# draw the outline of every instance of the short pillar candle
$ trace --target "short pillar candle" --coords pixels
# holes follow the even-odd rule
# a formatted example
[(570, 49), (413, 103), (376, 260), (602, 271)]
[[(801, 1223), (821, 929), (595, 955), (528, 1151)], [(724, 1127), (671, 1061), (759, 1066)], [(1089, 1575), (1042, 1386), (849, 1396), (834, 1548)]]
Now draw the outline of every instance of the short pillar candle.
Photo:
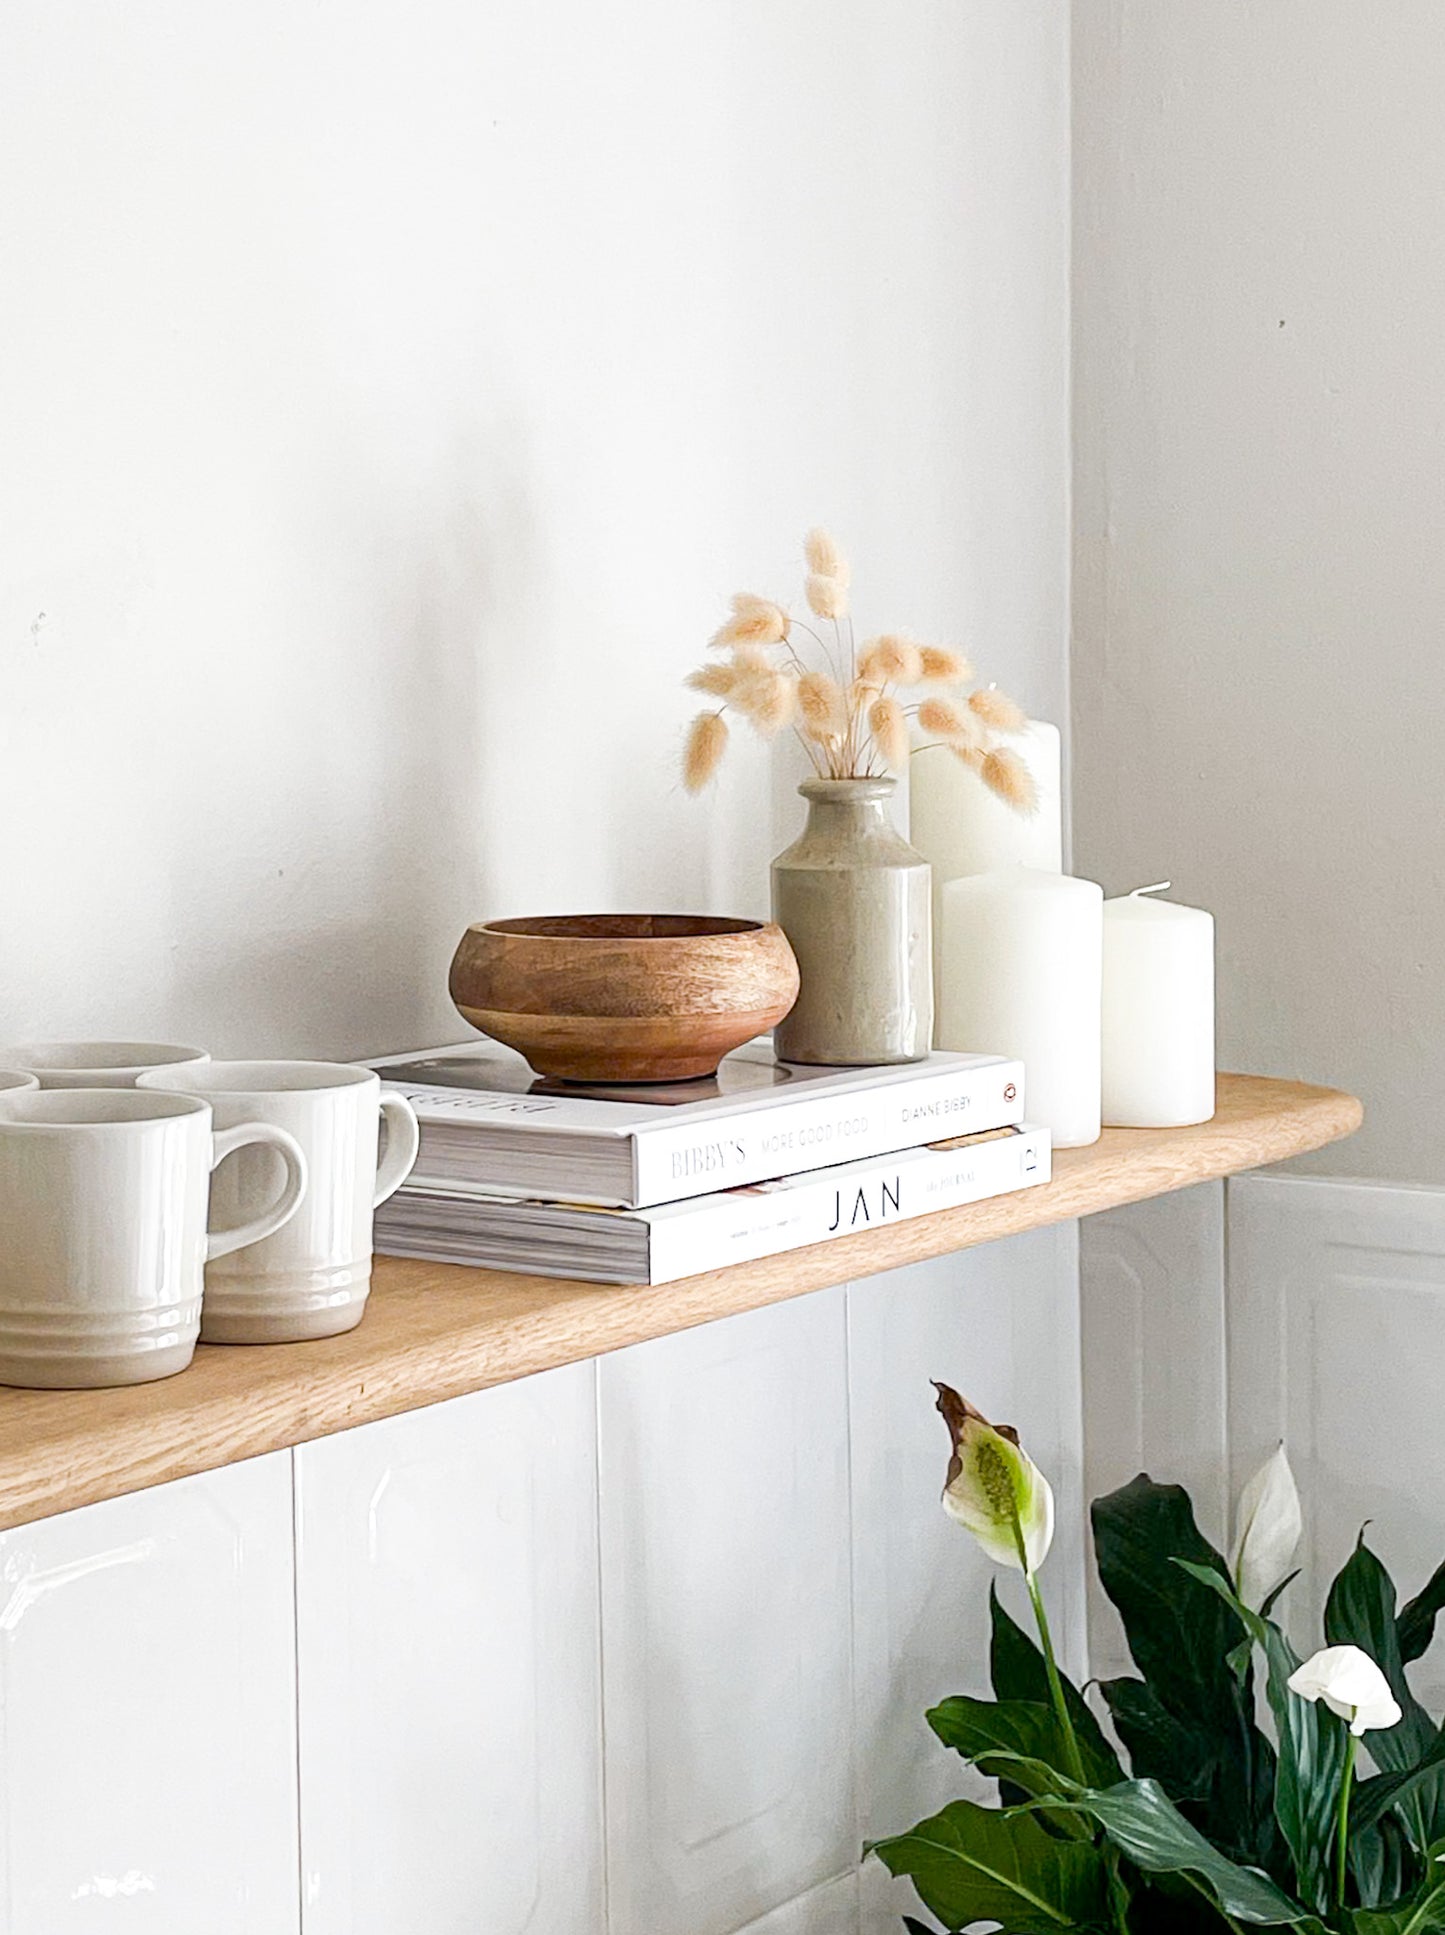
[(1078, 1147), (1095, 1142), (1100, 1132), (1100, 1038), (1102, 891), (1096, 883), (1016, 865), (947, 883), (943, 890), (943, 937), (941, 969), (937, 990), (938, 1045), (949, 1050), (1013, 1055), (1024, 1062), (1024, 1107), (1027, 1120), (1050, 1129), (1056, 1148)]
[(1105, 902), (1103, 909), (1102, 1071), (1103, 1122), (1118, 1127), (1177, 1127), (1210, 1120), (1215, 1108), (1214, 921), (1208, 912), (1148, 898), (1164, 888), (1147, 888)]
[(932, 867), (935, 981), (942, 973), (942, 892), (950, 880), (1019, 865), (1055, 873), (1062, 872), (1061, 744), (1060, 730), (1050, 723), (1030, 720), (1019, 734), (998, 736), (1001, 744), (1015, 751), (1030, 773), (1038, 796), (1035, 811), (1024, 815), (999, 798), (946, 745), (934, 744), (915, 749), (909, 766), (909, 840)]

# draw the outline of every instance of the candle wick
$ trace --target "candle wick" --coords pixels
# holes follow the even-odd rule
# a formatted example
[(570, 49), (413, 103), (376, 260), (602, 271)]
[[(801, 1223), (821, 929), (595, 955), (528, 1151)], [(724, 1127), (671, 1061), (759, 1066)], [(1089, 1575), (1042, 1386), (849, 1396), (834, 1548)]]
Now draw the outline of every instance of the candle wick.
[(1133, 898), (1148, 894), (1163, 892), (1169, 890), (1172, 884), (1169, 880), (1132, 890), (1128, 897)]

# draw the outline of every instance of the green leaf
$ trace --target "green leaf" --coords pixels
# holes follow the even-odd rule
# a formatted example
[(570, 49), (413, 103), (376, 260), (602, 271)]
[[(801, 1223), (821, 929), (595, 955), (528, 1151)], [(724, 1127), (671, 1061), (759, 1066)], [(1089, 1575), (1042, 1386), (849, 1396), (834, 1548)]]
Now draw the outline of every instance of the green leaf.
[(913, 1917), (904, 1915), (903, 1920), (903, 1926), (909, 1935), (937, 1935), (936, 1931), (928, 1929), (925, 1924)]
[(1350, 1862), (1362, 1908), (1373, 1908), (1398, 1901), (1413, 1892), (1420, 1878), (1419, 1859), (1398, 1816), (1388, 1812), (1376, 1824), (1355, 1832), (1352, 1808)]
[(1102, 1792), (1077, 1792), (1071, 1804), (1095, 1819), (1113, 1845), (1146, 1874), (1185, 1874), (1204, 1887), (1221, 1909), (1238, 1920), (1260, 1925), (1307, 1925), (1312, 1917), (1262, 1872), (1230, 1862), (1184, 1818), (1156, 1782), (1136, 1779)]
[[(1445, 1767), (1445, 1730), (1435, 1734), (1426, 1753), (1414, 1767), (1407, 1770), (1383, 1773), (1359, 1783), (1351, 1800), (1350, 1823), (1352, 1833), (1371, 1827), (1392, 1807), (1412, 1797), (1427, 1784), (1439, 1782), (1441, 1769)], [(1374, 1754), (1374, 1735), (1368, 1744)]]
[(1355, 1910), (1350, 1921), (1351, 1935), (1439, 1935), (1445, 1928), (1445, 1841), (1433, 1845), (1427, 1853), (1427, 1878), (1409, 1899), (1393, 1903), (1382, 1909)]
[(1103, 1851), (1088, 1842), (1055, 1838), (1026, 1810), (998, 1810), (959, 1800), (904, 1834), (873, 1843), (869, 1848), (895, 1874), (909, 1877), (926, 1907), (953, 1931), (980, 1920), (998, 1921), (1014, 1935), (1054, 1935), (1054, 1931), (1100, 1926), (1106, 1911), (1107, 1866)]
[[(1044, 1655), (1026, 1632), (1013, 1620), (1000, 1601), (995, 1583), (990, 1589), (991, 1642), (990, 1667), (993, 1690), (999, 1702), (1020, 1701), (1048, 1705), (1051, 1701)], [(1109, 1768), (1108, 1779), (1123, 1779), (1123, 1768), (1082, 1694), (1061, 1671), (1064, 1700), (1087, 1766), (1100, 1765)]]
[(1229, 1576), (1223, 1560), (1198, 1531), (1187, 1493), (1181, 1487), (1157, 1485), (1142, 1475), (1092, 1505), (1092, 1521), (1100, 1581), (1122, 1617), (1132, 1658), (1163, 1706), (1177, 1716), (1228, 1725), (1235, 1712), (1232, 1682), (1224, 1659), (1239, 1635), (1227, 1609), (1171, 1562), (1177, 1558), (1213, 1568), (1227, 1584)]
[[(1280, 1858), (1279, 1841), (1270, 1823), (1275, 1761), (1270, 1744), (1255, 1724), (1253, 1685), (1247, 1655), (1239, 1652), (1240, 1629), (1228, 1606), (1192, 1576), (1192, 1567), (1206, 1568), (1226, 1588), (1231, 1582), (1223, 1559), (1199, 1532), (1187, 1494), (1180, 1487), (1157, 1485), (1143, 1475), (1095, 1503), (1092, 1512), (1096, 1556), (1102, 1583), (1121, 1614), (1132, 1654), (1152, 1697), (1147, 1714), (1138, 1696), (1127, 1695), (1141, 1724), (1152, 1719), (1147, 1739), (1124, 1737), (1139, 1774), (1158, 1779), (1216, 1845), (1244, 1861), (1265, 1864)], [(1163, 1714), (1179, 1728), (1167, 1741), (1158, 1715)]]
[(1141, 1680), (1121, 1678), (1101, 1683), (1100, 1690), (1108, 1706), (1116, 1730), (1130, 1758), (1133, 1775), (1157, 1780), (1176, 1803), (1205, 1801), (1209, 1796), (1214, 1759), (1209, 1738), (1165, 1710), (1154, 1690)]
[(1410, 1663), (1422, 1656), (1432, 1641), (1437, 1615), (1445, 1606), (1445, 1561), (1441, 1562), (1423, 1589), (1409, 1601), (1399, 1614), (1396, 1624), (1397, 1639), (1400, 1656), (1404, 1663)]
[[(1371, 1730), (1366, 1744), (1377, 1766), (1386, 1774), (1411, 1774), (1430, 1758), (1439, 1743), (1437, 1729), (1408, 1686), (1398, 1640), (1395, 1588), (1385, 1567), (1364, 1542), (1364, 1533), (1330, 1589), (1325, 1612), (1325, 1632), (1330, 1644), (1354, 1644), (1369, 1654), (1381, 1668), (1402, 1711), (1402, 1720), (1393, 1728)], [(1432, 1772), (1399, 1796), (1400, 1812), (1418, 1848), (1424, 1849), (1445, 1835), (1445, 1776)]]
[[(927, 1711), (927, 1722), (942, 1743), (980, 1766), (985, 1774), (994, 1771), (983, 1763), (995, 1750), (1017, 1755), (1055, 1771), (1066, 1766), (1066, 1753), (1058, 1720), (1051, 1705), (1025, 1700), (987, 1701), (958, 1695)], [(1087, 1785), (1105, 1787), (1121, 1777), (1117, 1756), (1097, 1752), (1090, 1742), (1079, 1741)], [(1042, 1791), (1057, 1792), (1062, 1775)]]
[(1244, 1606), (1213, 1569), (1178, 1562), (1221, 1598), (1263, 1651), (1267, 1670), (1267, 1693), (1278, 1736), (1278, 1759), (1274, 1798), (1274, 1812), (1294, 1862), (1297, 1889), (1309, 1907), (1322, 1911), (1330, 1897), (1337, 1802), (1348, 1736), (1344, 1723), (1320, 1702), (1308, 1702), (1288, 1690), (1288, 1678), (1302, 1662), (1274, 1623)]
[(1138, 1877), (1125, 1926), (1129, 1935), (1225, 1935), (1228, 1926), (1216, 1904), (1192, 1882), (1180, 1877)]

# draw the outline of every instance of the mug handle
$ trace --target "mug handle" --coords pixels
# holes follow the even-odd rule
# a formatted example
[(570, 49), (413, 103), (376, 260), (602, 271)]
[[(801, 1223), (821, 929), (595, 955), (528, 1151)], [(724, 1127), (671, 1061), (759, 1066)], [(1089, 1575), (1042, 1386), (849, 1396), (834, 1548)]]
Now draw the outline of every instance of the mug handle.
[(207, 1231), (206, 1261), (211, 1261), (272, 1234), (293, 1215), (304, 1194), (308, 1178), (307, 1162), (301, 1147), (289, 1133), (272, 1125), (252, 1123), (213, 1135), (212, 1172), (230, 1153), (249, 1145), (274, 1146), (286, 1164), (287, 1177), (279, 1198), (269, 1209), (239, 1226)]
[(411, 1171), (419, 1152), (419, 1126), (413, 1106), (407, 1098), (393, 1091), (385, 1091), (380, 1098), (380, 1111), (387, 1130), (386, 1150), (378, 1171), (372, 1207), (377, 1208), (398, 1189)]

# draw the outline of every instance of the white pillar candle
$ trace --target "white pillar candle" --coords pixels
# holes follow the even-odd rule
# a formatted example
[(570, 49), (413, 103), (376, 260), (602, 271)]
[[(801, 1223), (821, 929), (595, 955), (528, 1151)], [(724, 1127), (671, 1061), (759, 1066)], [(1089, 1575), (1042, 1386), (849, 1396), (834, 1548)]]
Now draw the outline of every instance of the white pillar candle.
[(1102, 1079), (1104, 1121), (1114, 1127), (1180, 1127), (1210, 1119), (1215, 1111), (1214, 980), (1214, 921), (1207, 912), (1144, 897), (1158, 889), (1141, 889), (1131, 895), (1106, 901), (1103, 911)]
[(1029, 721), (1021, 734), (1000, 736), (1000, 742), (1017, 752), (1033, 778), (1038, 794), (1037, 811), (1025, 816), (1001, 800), (943, 744), (921, 747), (911, 756), (909, 779), (909, 839), (932, 867), (935, 981), (942, 973), (942, 889), (950, 880), (1019, 865), (1059, 874), (1062, 869), (1061, 742), (1059, 728), (1046, 722)]
[(1057, 1147), (1083, 1146), (1096, 1140), (1100, 1131), (1100, 1016), (1103, 895), (1098, 884), (1063, 875), (1017, 866), (948, 882), (943, 891), (941, 970), (937, 986), (938, 1046), (952, 1050), (1005, 1054), (1022, 1058), (1025, 1072), (1025, 1110), (1028, 1120), (1051, 1129)]

